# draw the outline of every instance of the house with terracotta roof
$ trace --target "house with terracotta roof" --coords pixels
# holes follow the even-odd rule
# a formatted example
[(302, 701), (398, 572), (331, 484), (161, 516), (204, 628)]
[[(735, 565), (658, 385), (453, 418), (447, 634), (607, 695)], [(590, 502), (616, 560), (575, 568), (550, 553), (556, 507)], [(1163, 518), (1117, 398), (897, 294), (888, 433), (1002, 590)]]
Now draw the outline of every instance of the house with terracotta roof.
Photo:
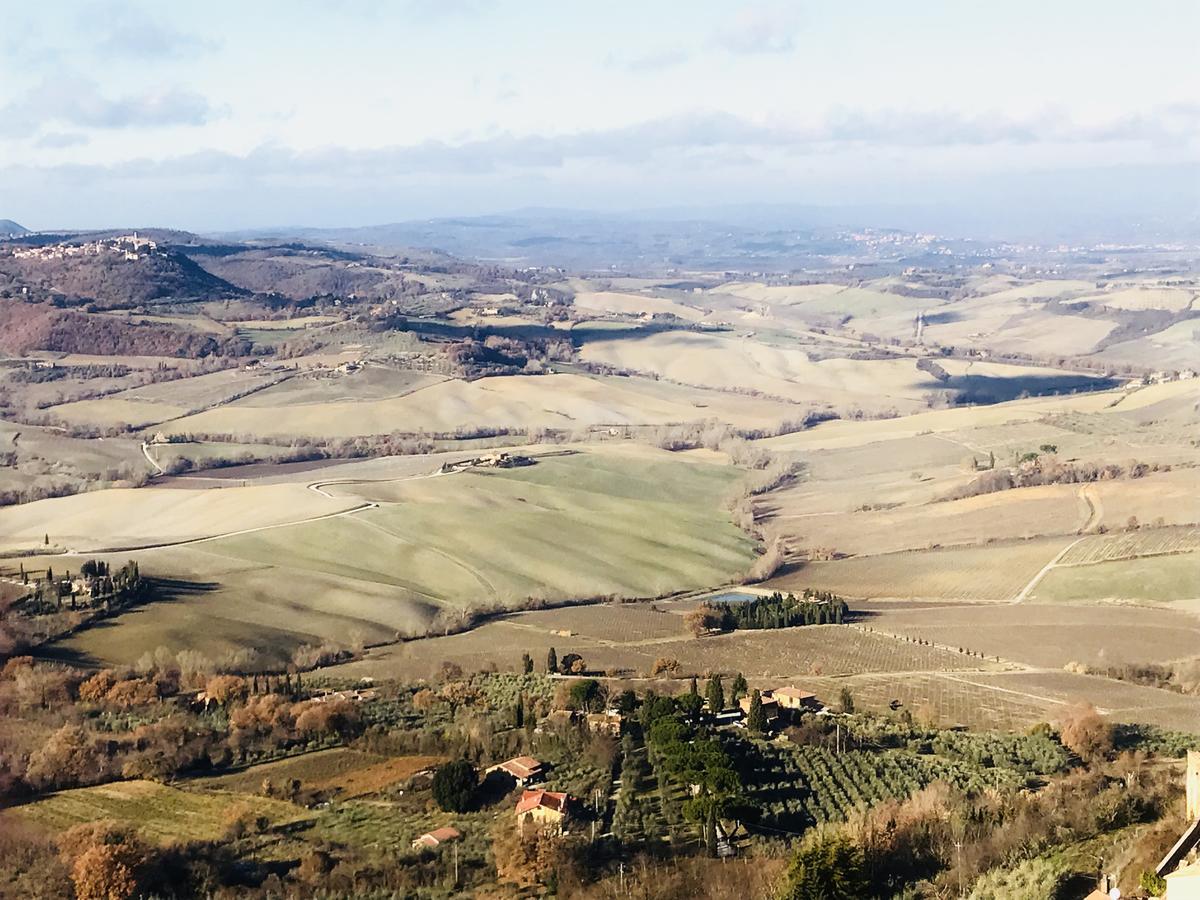
[(541, 780), (545, 774), (545, 766), (540, 761), (528, 756), (520, 756), (492, 766), (485, 770), (485, 778), (496, 776), (505, 777), (510, 777), (519, 785), (523, 787)]
[[(774, 724), (779, 717), (779, 706), (778, 702), (770, 697), (768, 692), (765, 691), (760, 694), (764, 716), (768, 724)], [(744, 717), (748, 717), (752, 701), (751, 697), (747, 696), (739, 699), (738, 704), (741, 711)]]
[(764, 701), (768, 698), (775, 700), (780, 708), (794, 711), (819, 710), (821, 705), (815, 694), (790, 686), (786, 686), (763, 692)]
[(565, 793), (542, 790), (527, 790), (523, 791), (515, 809), (518, 828), (523, 829), (528, 823), (540, 829), (561, 832), (569, 817), (570, 797)]
[(456, 828), (446, 826), (423, 834), (414, 840), (411, 845), (413, 849), (432, 849), (442, 844), (461, 840), (462, 834)]

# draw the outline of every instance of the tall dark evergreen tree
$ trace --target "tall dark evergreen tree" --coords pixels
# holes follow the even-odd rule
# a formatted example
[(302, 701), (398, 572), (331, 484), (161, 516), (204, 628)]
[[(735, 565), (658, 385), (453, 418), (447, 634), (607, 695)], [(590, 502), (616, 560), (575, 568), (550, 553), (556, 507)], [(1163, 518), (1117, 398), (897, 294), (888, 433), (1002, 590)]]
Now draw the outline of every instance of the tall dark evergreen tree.
[(759, 734), (765, 732), (767, 723), (766, 717), (762, 702), (760, 690), (756, 689), (752, 692), (747, 721), (747, 727), (751, 732)]
[(724, 709), (725, 703), (724, 691), (721, 676), (718, 674), (709, 679), (706, 690), (706, 698), (708, 701), (710, 712), (714, 715), (719, 713)]
[(547, 674), (555, 674), (558, 670), (558, 661), (556, 651), (554, 647), (550, 647), (548, 651), (546, 668)]

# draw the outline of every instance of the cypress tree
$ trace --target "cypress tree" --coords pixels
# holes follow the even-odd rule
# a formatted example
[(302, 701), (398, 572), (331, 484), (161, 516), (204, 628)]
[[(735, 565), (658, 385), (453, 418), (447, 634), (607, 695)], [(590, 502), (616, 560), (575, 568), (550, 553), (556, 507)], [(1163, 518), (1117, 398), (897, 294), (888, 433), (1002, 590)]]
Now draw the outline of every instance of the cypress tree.
[(756, 689), (752, 692), (747, 722), (747, 726), (751, 732), (761, 734), (766, 730), (766, 718), (762, 703), (760, 690)]
[(708, 682), (706, 693), (710, 711), (714, 715), (720, 713), (725, 707), (724, 691), (721, 676), (715, 674)]
[(554, 647), (550, 647), (548, 651), (546, 668), (547, 674), (555, 674), (558, 670), (558, 663), (556, 651)]

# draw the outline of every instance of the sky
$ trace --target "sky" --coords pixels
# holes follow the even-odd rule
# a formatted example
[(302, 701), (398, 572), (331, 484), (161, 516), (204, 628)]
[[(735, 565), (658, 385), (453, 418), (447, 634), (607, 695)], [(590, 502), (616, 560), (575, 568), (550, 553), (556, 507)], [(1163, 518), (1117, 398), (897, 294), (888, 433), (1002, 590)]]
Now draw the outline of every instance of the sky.
[(1196, 216), (1200, 193), (1200, 68), (1195, 65), (1200, 6), (1192, 0), (985, 2), (973, 0), (609, 0), (604, 4), (539, 0), (266, 0), (178, 4), (64, 1), (0, 4), (0, 215), (37, 229), (153, 225), (204, 231), (288, 225), (347, 226), (538, 207), (605, 210), (696, 209), (749, 204), (927, 208), (979, 218)]

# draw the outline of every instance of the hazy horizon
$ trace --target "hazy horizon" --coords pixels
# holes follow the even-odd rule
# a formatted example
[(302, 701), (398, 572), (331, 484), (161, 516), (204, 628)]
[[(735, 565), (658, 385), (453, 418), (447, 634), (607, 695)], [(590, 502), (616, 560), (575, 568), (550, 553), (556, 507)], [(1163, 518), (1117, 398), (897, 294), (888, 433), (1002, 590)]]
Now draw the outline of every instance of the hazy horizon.
[(898, 220), (854, 224), (928, 228), (981, 237), (1049, 237), (1146, 222), (1172, 230), (1194, 222), (1200, 203), (1197, 172), (1200, 78), (1191, 64), (1197, 9), (1186, 2), (1009, 4), (1000, 12), (960, 6), (866, 2), (853, 8), (778, 2), (613, 5), (605, 11), (490, 0), (352, 2), (163, 8), (140, 2), (109, 10), (83, 1), (39, 8), (8, 6), (0, 13), (0, 215), (33, 228), (91, 228), (126, 223), (211, 231), (280, 226), (350, 226), (541, 207), (607, 211), (769, 204), (896, 209)]

